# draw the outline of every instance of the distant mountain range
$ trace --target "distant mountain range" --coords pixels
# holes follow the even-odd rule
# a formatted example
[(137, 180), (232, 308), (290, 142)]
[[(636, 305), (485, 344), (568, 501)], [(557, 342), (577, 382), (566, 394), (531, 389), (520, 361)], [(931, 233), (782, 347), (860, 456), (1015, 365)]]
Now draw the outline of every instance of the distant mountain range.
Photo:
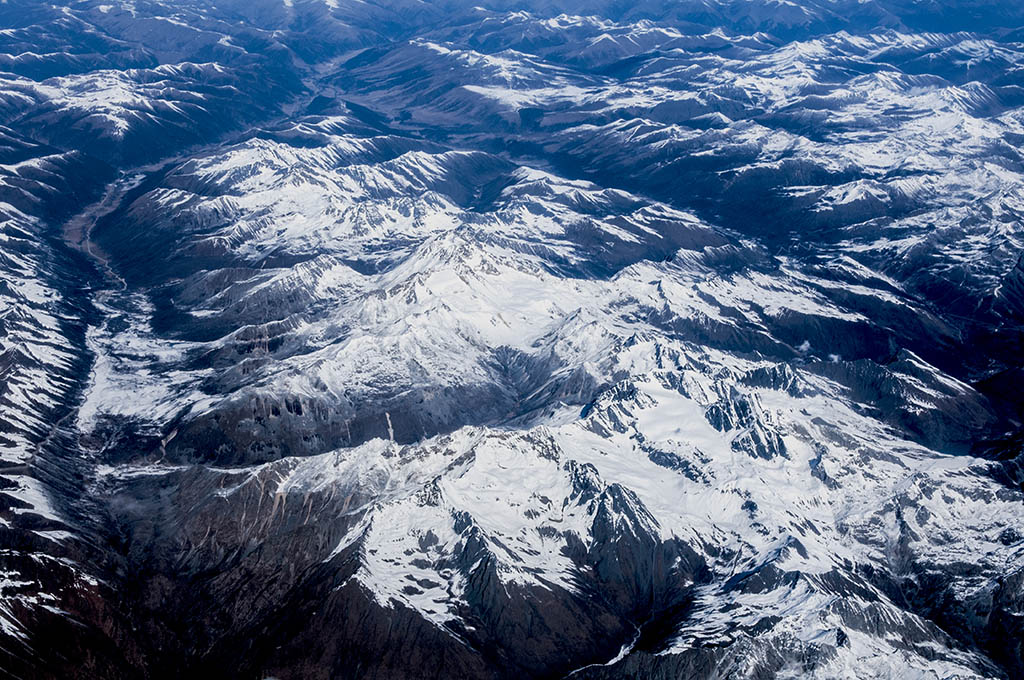
[(439, 0), (0, 0), (0, 678), (535, 679), (1018, 678), (1024, 670), (1024, 4), (992, 0)]

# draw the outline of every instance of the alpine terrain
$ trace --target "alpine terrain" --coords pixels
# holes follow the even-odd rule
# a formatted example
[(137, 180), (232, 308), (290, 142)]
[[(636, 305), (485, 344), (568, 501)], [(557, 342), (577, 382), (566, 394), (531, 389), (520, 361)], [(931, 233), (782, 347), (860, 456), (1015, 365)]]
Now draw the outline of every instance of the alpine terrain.
[(416, 680), (894, 678), (1024, 678), (1024, 2), (994, 0), (0, 0), (0, 678), (232, 678)]

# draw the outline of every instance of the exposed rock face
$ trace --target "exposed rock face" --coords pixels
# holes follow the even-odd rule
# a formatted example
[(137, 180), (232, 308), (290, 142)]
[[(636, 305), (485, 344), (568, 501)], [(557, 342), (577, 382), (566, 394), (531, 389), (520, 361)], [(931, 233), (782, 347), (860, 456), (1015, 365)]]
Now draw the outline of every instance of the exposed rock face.
[(16, 678), (692, 678), (1010, 678), (1024, 676), (1024, 462), (1020, 381), (1024, 354), (1024, 75), (1023, 10), (1010, 2), (850, 0), (640, 2), (325, 0), (6, 0), (0, 9), (0, 676)]

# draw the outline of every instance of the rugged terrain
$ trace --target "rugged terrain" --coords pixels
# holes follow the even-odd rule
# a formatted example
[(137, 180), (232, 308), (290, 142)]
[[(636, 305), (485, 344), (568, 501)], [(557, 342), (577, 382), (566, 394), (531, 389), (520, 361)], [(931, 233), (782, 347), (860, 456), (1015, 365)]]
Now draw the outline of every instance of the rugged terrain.
[(637, 3), (554, 0), (4, 0), (0, 19), (0, 676), (15, 678), (946, 678), (1011, 678), (1024, 676), (1024, 456), (1024, 6), (992, 0), (643, 0)]

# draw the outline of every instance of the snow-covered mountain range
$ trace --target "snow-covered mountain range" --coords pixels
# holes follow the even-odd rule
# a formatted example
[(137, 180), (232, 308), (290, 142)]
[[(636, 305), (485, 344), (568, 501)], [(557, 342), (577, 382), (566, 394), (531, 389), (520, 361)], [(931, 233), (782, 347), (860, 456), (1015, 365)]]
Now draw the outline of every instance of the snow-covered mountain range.
[(993, 0), (598, 0), (3, 0), (0, 15), (0, 676), (15, 678), (841, 678), (1011, 678), (1024, 676), (1024, 155), (1024, 6)]

